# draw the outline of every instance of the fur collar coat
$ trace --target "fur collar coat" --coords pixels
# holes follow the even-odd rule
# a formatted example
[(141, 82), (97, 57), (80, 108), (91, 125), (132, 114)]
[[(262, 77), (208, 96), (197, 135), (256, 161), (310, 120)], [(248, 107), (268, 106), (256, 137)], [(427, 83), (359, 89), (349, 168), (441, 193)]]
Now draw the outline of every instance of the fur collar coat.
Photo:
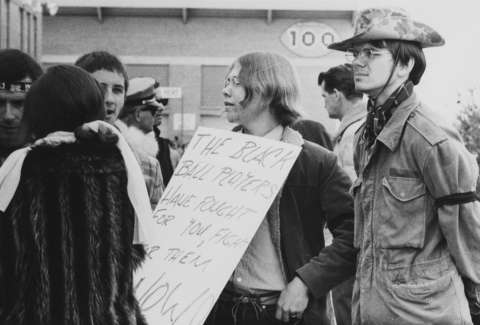
[(5, 213), (0, 215), (0, 324), (23, 325), (64, 324), (75, 325), (85, 324), (130, 325), (145, 324), (134, 295), (132, 273), (144, 258), (143, 247), (133, 246), (134, 212), (127, 194), (127, 180), (125, 168), (121, 155), (114, 145), (89, 141), (72, 144), (64, 144), (54, 148), (38, 147), (31, 150), (25, 160), (19, 185), (13, 199)]

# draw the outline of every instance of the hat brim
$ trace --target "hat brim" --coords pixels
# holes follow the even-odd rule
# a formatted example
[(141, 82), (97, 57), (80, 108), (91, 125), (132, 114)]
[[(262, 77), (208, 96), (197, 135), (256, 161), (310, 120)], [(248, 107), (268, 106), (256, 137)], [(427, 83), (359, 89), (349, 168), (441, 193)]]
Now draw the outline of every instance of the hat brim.
[(133, 106), (135, 106), (141, 108), (148, 107), (152, 107), (161, 108), (164, 106), (154, 98), (151, 99), (147, 100), (144, 100), (139, 103)]
[(328, 48), (333, 50), (344, 51), (344, 52), (353, 47), (353, 45), (364, 42), (369, 41), (367, 40), (362, 38), (363, 34), (366, 34), (364, 33), (360, 34), (359, 34), (347, 39), (340, 42), (332, 43), (328, 46)]
[[(413, 33), (409, 33), (402, 36), (389, 30), (384, 30), (380, 28), (372, 28), (340, 42), (333, 43), (328, 46), (329, 49), (341, 51), (346, 51), (356, 45), (370, 41), (381, 40), (392, 40), (416, 42), (422, 48), (441, 46), (445, 44), (445, 41), (439, 33), (427, 25), (418, 22), (414, 22), (415, 28), (416, 29), (423, 32)], [(424, 35), (430, 35), (427, 37)]]
[(155, 100), (155, 101), (150, 102), (146, 104), (143, 105), (145, 106), (150, 106), (159, 108), (163, 107), (163, 105)]

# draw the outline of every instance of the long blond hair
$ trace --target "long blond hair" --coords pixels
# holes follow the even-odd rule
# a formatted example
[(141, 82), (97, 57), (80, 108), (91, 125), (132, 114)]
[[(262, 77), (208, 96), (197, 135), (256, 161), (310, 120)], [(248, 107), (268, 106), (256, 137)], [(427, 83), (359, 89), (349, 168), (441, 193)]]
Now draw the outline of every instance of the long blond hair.
[(296, 74), (294, 68), (287, 58), (277, 53), (265, 52), (252, 52), (241, 56), (235, 60), (228, 70), (229, 73), (236, 64), (240, 65), (239, 81), (246, 91), (246, 95), (241, 104), (245, 107), (251, 100), (254, 93), (259, 94), (264, 105), (268, 107), (279, 123), (283, 125), (289, 125), (295, 121), (300, 115), (298, 107), (299, 103), (299, 88)]

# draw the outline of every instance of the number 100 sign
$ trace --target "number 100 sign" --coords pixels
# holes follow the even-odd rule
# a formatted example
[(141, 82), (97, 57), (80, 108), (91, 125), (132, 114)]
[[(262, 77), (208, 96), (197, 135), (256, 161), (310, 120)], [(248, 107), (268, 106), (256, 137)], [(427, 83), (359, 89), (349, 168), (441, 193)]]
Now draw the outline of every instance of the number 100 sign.
[(281, 40), (282, 44), (297, 55), (305, 57), (319, 57), (329, 53), (327, 46), (332, 43), (338, 41), (338, 36), (335, 30), (328, 25), (316, 22), (300, 22), (289, 27), (281, 36)]

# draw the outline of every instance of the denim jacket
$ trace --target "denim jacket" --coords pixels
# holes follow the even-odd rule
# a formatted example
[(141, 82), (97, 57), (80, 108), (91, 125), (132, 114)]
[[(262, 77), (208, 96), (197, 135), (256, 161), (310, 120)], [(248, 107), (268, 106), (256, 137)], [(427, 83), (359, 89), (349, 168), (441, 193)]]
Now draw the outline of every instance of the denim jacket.
[(370, 149), (361, 139), (363, 127), (357, 132), (356, 140), (355, 165), (358, 176), (352, 187), (354, 197), (355, 219), (354, 246), (359, 249), (357, 260), (357, 271), (352, 303), (352, 324), (472, 324), (464, 287), (465, 282), (470, 293), (480, 282), (480, 203), (475, 201), (461, 203), (457, 200), (438, 206), (438, 199), (448, 197), (462, 197), (467, 193), (475, 191), (478, 169), (474, 158), (465, 148), (453, 132), (440, 127), (429, 117), (433, 114), (413, 94), (398, 106)]

